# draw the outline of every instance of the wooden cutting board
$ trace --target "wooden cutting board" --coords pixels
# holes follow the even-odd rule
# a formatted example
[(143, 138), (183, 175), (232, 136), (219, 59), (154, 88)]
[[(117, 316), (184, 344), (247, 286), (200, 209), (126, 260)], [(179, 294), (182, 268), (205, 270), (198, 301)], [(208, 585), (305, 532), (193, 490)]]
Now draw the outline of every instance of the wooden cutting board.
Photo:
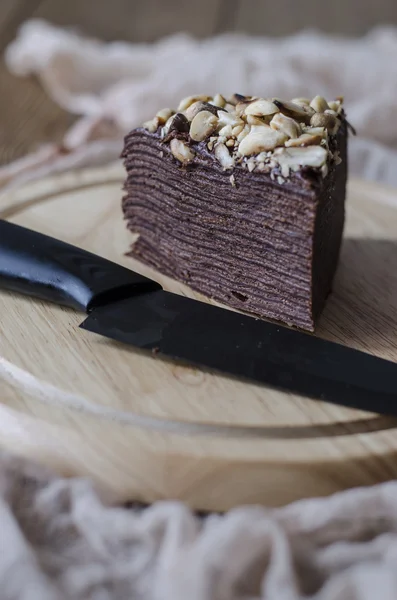
[[(51, 466), (66, 475), (88, 475), (113, 493), (116, 500), (152, 501), (165, 498), (179, 498), (197, 509), (222, 510), (243, 503), (283, 504), (306, 496), (323, 495), (352, 486), (371, 484), (397, 476), (397, 420), (334, 406), (161, 361), (78, 329), (83, 316), (72, 311), (2, 292), (0, 302), (0, 445), (9, 450)], [(351, 181), (347, 206), (347, 223), (341, 261), (332, 293), (316, 334), (397, 361), (397, 191), (365, 182)], [(189, 289), (159, 275), (124, 256), (131, 242), (120, 213), (122, 170), (120, 166), (56, 176), (0, 196), (0, 216), (78, 245), (157, 279), (168, 289), (197, 298)]]

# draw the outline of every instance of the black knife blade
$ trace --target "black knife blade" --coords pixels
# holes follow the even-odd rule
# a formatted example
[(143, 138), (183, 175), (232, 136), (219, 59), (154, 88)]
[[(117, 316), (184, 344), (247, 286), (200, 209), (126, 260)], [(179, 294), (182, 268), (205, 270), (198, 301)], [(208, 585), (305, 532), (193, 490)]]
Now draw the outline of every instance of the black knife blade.
[(170, 358), (285, 390), (353, 408), (385, 414), (397, 415), (397, 365), (393, 363), (353, 349), (275, 324), (243, 315), (161, 290), (157, 290), (93, 310), (80, 327), (94, 333)]
[(350, 407), (388, 415), (397, 415), (397, 364), (295, 330), (163, 291), (159, 284), (94, 254), (44, 235), (4, 221), (0, 221), (0, 288), (9, 289), (85, 311), (90, 315), (81, 325), (83, 329), (186, 364), (202, 367), (307, 396)]

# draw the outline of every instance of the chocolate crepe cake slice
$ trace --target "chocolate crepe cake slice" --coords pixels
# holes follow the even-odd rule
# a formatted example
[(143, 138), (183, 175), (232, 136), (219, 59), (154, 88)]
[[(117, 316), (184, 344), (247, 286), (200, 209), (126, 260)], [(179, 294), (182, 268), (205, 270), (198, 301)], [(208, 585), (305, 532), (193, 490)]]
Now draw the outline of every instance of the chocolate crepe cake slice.
[(219, 95), (184, 98), (176, 111), (164, 108), (153, 119), (126, 135), (123, 157), (127, 173), (122, 207), (128, 227), (137, 237), (129, 254), (159, 271), (224, 304), (254, 315), (312, 331), (330, 290), (338, 259), (344, 223), (347, 168), (347, 124), (341, 98), (328, 102), (319, 95), (312, 100), (301, 98), (290, 101), (236, 95), (228, 99)]

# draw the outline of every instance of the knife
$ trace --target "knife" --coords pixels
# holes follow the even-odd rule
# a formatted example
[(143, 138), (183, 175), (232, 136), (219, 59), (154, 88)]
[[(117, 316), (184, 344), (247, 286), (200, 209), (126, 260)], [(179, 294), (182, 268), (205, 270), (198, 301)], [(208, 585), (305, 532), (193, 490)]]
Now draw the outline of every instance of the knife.
[(291, 392), (345, 406), (387, 415), (397, 415), (397, 364), (370, 355), (305, 333), (164, 291), (158, 283), (104, 258), (32, 230), (0, 220), (0, 289), (13, 291), (76, 309), (89, 315), (80, 326), (84, 330), (148, 351), (148, 355), (164, 357), (201, 368), (205, 368)]

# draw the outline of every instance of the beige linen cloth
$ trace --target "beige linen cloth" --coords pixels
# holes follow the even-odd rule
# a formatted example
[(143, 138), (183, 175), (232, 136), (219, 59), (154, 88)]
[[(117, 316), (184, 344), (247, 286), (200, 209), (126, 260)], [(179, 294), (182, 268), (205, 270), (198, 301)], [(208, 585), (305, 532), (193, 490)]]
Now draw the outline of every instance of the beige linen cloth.
[(59, 105), (80, 118), (65, 137), (62, 148), (55, 146), (45, 146), (35, 154), (0, 170), (0, 188), (12, 185), (53, 172), (80, 166), (103, 164), (119, 157), (123, 135), (153, 116), (159, 108), (176, 106), (182, 97), (197, 93), (244, 93), (288, 98), (321, 94), (329, 99), (344, 94), (349, 119), (360, 134), (350, 142), (350, 170), (352, 174), (397, 186), (397, 28), (380, 28), (358, 40), (327, 37), (311, 32), (304, 32), (290, 38), (274, 40), (230, 34), (198, 42), (184, 34), (176, 35), (154, 44), (105, 43), (83, 38), (72, 32), (58, 29), (45, 22), (35, 20), (26, 23), (6, 52), (5, 59), (10, 70), (18, 76), (37, 75), (48, 93)]
[[(325, 499), (306, 500), (275, 511), (257, 507), (241, 507), (223, 516), (213, 515), (201, 520), (177, 502), (160, 502), (144, 510), (111, 507), (87, 479), (63, 479), (36, 466), (5, 455), (0, 455), (0, 600), (89, 600), (257, 600), (397, 600), (397, 482), (351, 491)], [(65, 138), (62, 151), (56, 145), (42, 148), (35, 154), (0, 170), (3, 189), (39, 176), (77, 166), (102, 164), (118, 157), (123, 133), (152, 115), (161, 106), (174, 105), (181, 96), (201, 91), (230, 93), (236, 92), (286, 96), (322, 94), (329, 97), (345, 93), (349, 116), (362, 136), (352, 141), (352, 172), (373, 179), (397, 184), (397, 153), (392, 148), (397, 140), (397, 30), (381, 29), (360, 40), (339, 40), (306, 33), (287, 40), (254, 39), (231, 35), (199, 42), (181, 34), (153, 45), (103, 44), (54, 28), (43, 22), (28, 22), (5, 54), (9, 68), (18, 75), (37, 74), (49, 94), (66, 109), (80, 118)]]

